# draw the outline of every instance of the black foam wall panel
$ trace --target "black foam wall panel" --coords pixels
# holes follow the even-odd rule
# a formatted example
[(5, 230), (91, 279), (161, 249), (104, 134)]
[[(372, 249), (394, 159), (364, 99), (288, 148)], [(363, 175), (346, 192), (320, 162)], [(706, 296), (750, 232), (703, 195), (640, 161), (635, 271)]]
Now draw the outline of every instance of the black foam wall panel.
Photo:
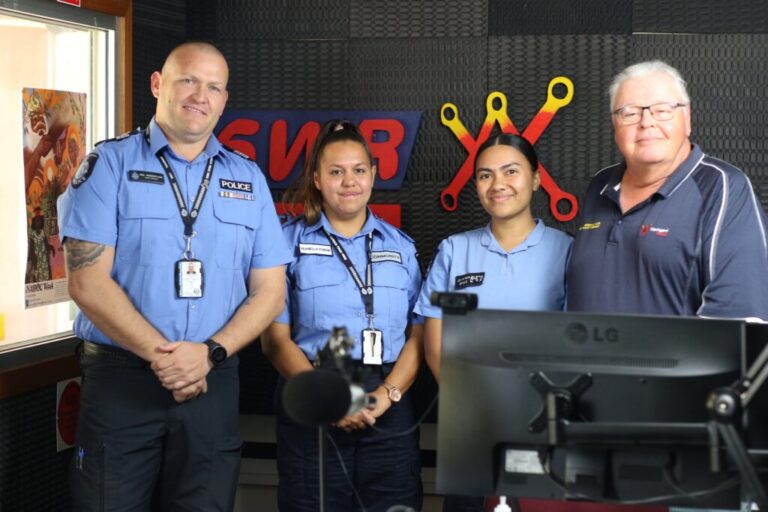
[(632, 0), (551, 0), (539, 1), (517, 0), (489, 0), (489, 35), (543, 35), (566, 34), (629, 34), (632, 30)]
[(228, 59), (230, 67), (229, 108), (319, 110), (344, 108), (348, 103), (350, 83), (349, 76), (349, 42), (345, 40), (326, 40), (320, 41), (298, 40), (252, 40), (248, 41), (226, 41), (219, 43), (219, 47)]
[(488, 10), (486, 0), (352, 0), (350, 7), (350, 36), (354, 38), (449, 38), (482, 37), (488, 34)]
[(154, 114), (156, 102), (150, 91), (150, 76), (153, 72), (161, 69), (166, 56), (173, 48), (187, 39), (186, 30), (186, 2), (182, 0), (137, 0), (132, 2), (133, 8), (133, 108), (134, 126), (146, 126)]
[(72, 449), (56, 453), (56, 385), (0, 400), (0, 510), (11, 512), (63, 512), (71, 509), (68, 487), (68, 466), (72, 453)]
[(349, 36), (349, 0), (264, 0), (256, 2), (249, 0), (222, 0), (215, 2), (201, 1), (199, 8), (207, 9), (206, 4), (216, 4), (217, 16), (208, 22), (217, 27), (218, 41), (230, 41), (239, 42), (258, 39), (295, 40), (295, 39), (320, 40), (345, 38)]
[(640, 33), (691, 34), (735, 34), (764, 33), (768, 31), (768, 2), (760, 0), (673, 0), (633, 0), (632, 5), (633, 31)]

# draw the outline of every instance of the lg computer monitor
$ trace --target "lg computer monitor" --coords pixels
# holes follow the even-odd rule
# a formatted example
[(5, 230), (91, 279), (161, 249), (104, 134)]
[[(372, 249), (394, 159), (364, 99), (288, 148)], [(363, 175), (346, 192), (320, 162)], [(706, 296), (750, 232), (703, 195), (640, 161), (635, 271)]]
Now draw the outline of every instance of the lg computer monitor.
[[(711, 390), (732, 384), (742, 374), (745, 324), (741, 321), (651, 316), (628, 316), (551, 312), (476, 310), (461, 314), (444, 314), (437, 444), (437, 491), (463, 495), (499, 495), (553, 499), (589, 499), (597, 501), (651, 502), (682, 505), (739, 508), (738, 475), (723, 462), (721, 473), (710, 473), (711, 454), (725, 460), (724, 453), (711, 453), (706, 402)], [(550, 407), (561, 408), (549, 416), (563, 419), (559, 428), (547, 429), (546, 397), (560, 394), (543, 392), (551, 387), (561, 390), (569, 385), (581, 396), (550, 398)], [(559, 431), (555, 445), (548, 436)]]

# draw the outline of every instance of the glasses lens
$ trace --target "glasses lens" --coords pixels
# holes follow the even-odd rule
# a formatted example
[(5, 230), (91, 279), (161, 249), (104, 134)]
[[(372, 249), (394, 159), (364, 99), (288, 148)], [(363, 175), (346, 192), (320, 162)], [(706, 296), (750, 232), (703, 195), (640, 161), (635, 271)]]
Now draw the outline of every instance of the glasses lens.
[(673, 116), (674, 110), (674, 106), (670, 104), (660, 104), (649, 107), (650, 112), (653, 118), (659, 121), (666, 121), (670, 120)]
[(638, 107), (626, 107), (619, 112), (619, 117), (621, 121), (625, 124), (633, 124), (638, 123), (642, 115), (642, 108)]

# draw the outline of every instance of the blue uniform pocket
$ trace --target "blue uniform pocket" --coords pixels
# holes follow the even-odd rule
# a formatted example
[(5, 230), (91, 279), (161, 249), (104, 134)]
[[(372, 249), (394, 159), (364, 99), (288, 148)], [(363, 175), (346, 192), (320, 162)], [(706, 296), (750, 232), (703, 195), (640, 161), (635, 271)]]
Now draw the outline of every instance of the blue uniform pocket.
[(399, 263), (390, 261), (385, 261), (374, 264), (374, 306), (376, 314), (375, 325), (380, 326), (395, 327), (405, 329), (409, 319), (409, 288), (411, 280), (408, 270), (405, 266)]
[[(335, 325), (339, 325), (346, 315), (345, 310), (353, 304), (360, 303), (360, 310), (362, 306), (357, 288), (352, 285), (351, 279), (347, 282), (346, 268), (335, 258), (325, 256), (309, 255), (302, 255), (294, 270), (295, 290), (291, 290), (292, 314), (293, 322), (307, 326), (329, 329)], [(352, 303), (350, 296), (358, 301)]]
[(255, 242), (256, 232), (261, 224), (260, 212), (256, 202), (220, 197), (212, 197), (214, 215), (217, 219), (216, 228), (216, 244), (215, 251), (217, 264), (222, 268), (235, 269), (250, 268), (252, 249)]
[(131, 182), (121, 190), (118, 207), (119, 222), (118, 227), (120, 238), (116, 250), (116, 259), (135, 264), (138, 254), (138, 264), (144, 266), (166, 265), (163, 255), (168, 254), (169, 242), (180, 239), (181, 221), (178, 225), (168, 220), (179, 214), (170, 189), (151, 184)]

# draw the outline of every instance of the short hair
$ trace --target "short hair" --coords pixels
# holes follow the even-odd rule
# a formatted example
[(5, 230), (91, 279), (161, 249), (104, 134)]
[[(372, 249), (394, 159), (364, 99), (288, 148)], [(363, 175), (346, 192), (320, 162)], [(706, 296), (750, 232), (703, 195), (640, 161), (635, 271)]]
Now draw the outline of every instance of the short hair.
[(342, 141), (350, 141), (360, 144), (364, 149), (370, 164), (374, 163), (370, 148), (358, 126), (348, 120), (331, 120), (323, 125), (305, 162), (299, 177), (286, 191), (283, 196), (283, 202), (287, 203), (290, 214), (295, 215), (292, 204), (302, 204), (304, 217), (308, 225), (314, 225), (319, 221), (323, 203), (322, 193), (314, 186), (314, 176), (318, 169), (325, 148), (332, 143)]
[(690, 98), (687, 91), (687, 84), (678, 70), (662, 60), (652, 60), (634, 64), (626, 68), (617, 74), (612, 81), (608, 89), (610, 110), (613, 111), (615, 107), (614, 103), (617, 92), (622, 83), (629, 79), (660, 72), (664, 73), (673, 78), (683, 103), (690, 104)]
[(475, 161), (475, 173), (477, 170), (477, 161), (482, 153), (491, 147), (496, 146), (507, 146), (521, 152), (531, 166), (532, 172), (536, 173), (538, 166), (538, 158), (535, 150), (532, 144), (527, 140), (521, 136), (512, 134), (501, 133), (485, 141), (479, 148), (476, 154)]

